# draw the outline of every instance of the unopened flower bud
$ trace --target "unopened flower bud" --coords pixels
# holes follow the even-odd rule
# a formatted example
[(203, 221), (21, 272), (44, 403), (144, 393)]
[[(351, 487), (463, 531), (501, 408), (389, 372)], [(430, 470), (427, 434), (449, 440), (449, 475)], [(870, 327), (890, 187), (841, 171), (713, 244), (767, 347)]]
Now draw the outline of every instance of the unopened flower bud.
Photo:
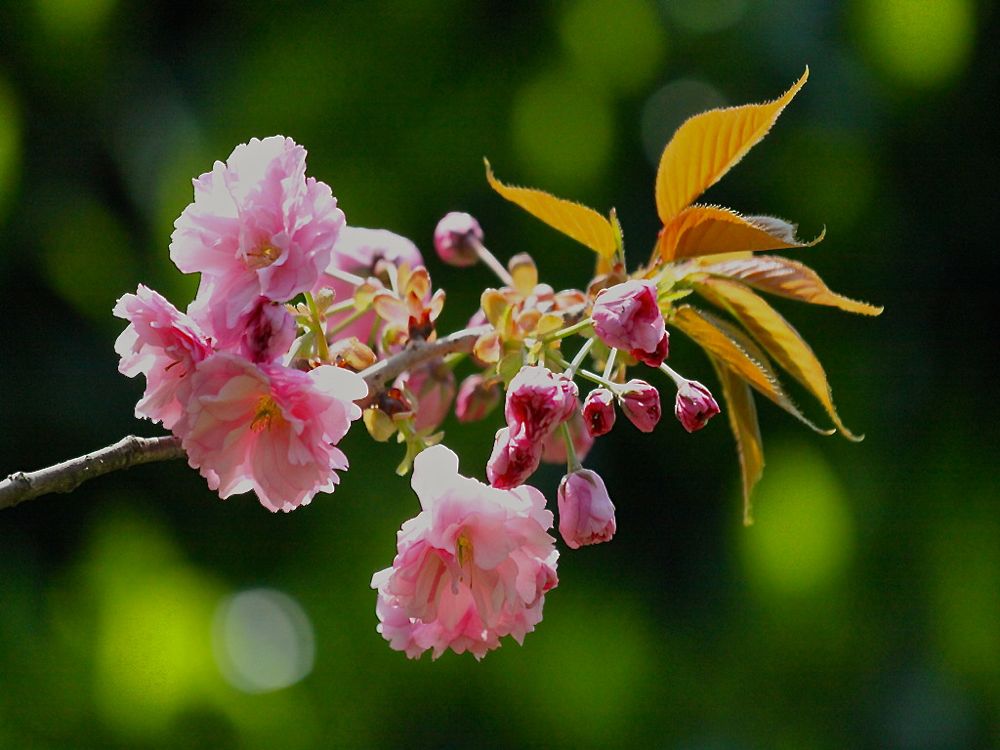
[(468, 213), (460, 212), (451, 212), (440, 220), (434, 232), (434, 243), (438, 256), (447, 264), (460, 267), (475, 265), (479, 259), (475, 245), (483, 240), (483, 232), (477, 220)]
[(595, 332), (602, 342), (609, 346), (629, 352), (638, 359), (652, 366), (659, 366), (668, 352), (664, 320), (658, 305), (656, 284), (647, 280), (630, 280), (603, 290), (596, 297), (592, 311)]
[(540, 441), (535, 441), (520, 437), (511, 437), (510, 428), (503, 428), (496, 433), (494, 448), (487, 465), (487, 475), (491, 485), (501, 489), (509, 489), (523, 484), (539, 466), (542, 453), (542, 445)]
[(465, 378), (459, 387), (455, 405), (455, 410), (458, 420), (464, 423), (477, 421), (486, 417), (499, 403), (501, 396), (501, 389), (498, 383), (494, 382), (489, 386), (483, 375), (475, 374)]
[(242, 321), (243, 332), (240, 342), (240, 354), (254, 363), (269, 363), (286, 354), (295, 338), (296, 332), (296, 322), (285, 306), (271, 301), (264, 297), (260, 297)]
[(709, 390), (700, 382), (688, 380), (682, 383), (678, 389), (675, 404), (675, 415), (686, 430), (690, 433), (700, 429), (714, 416), (720, 413), (720, 408)]
[(449, 411), (456, 392), (455, 378), (452, 369), (439, 360), (409, 371), (396, 380), (396, 386), (409, 391), (416, 398), (416, 408), (413, 428), (419, 432), (428, 431), (436, 427), (442, 422)]
[(363, 421), (370, 435), (378, 442), (387, 442), (396, 432), (398, 428), (390, 416), (380, 409), (376, 408), (368, 408), (363, 413)]
[(541, 441), (558, 425), (572, 416), (578, 405), (578, 390), (576, 384), (564, 375), (554, 373), (542, 366), (522, 367), (510, 382), (505, 407), (505, 415), (508, 425), (514, 434), (532, 441)]
[(631, 350), (630, 354), (638, 360), (646, 364), (651, 367), (659, 367), (667, 357), (669, 352), (669, 332), (665, 330), (659, 344), (653, 352), (647, 352), (637, 349)]
[(564, 477), (558, 489), (559, 527), (560, 534), (568, 546), (573, 549), (610, 540), (616, 531), (615, 510), (609, 496), (604, 482), (598, 474), (590, 470), (580, 469)]
[(590, 435), (595, 438), (610, 432), (615, 422), (616, 416), (614, 404), (614, 396), (608, 388), (596, 388), (589, 393), (584, 402), (583, 409), (583, 420)]
[(662, 416), (659, 393), (653, 386), (642, 380), (634, 379), (626, 383), (620, 396), (622, 410), (628, 418), (640, 431), (648, 433), (652, 432)]

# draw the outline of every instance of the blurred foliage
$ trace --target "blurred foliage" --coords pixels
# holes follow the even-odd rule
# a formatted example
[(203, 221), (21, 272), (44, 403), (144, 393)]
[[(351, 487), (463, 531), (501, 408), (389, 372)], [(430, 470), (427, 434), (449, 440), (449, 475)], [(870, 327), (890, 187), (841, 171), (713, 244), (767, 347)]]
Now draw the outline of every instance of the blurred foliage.
[[(184, 306), (195, 282), (172, 271), (166, 254), (172, 222), (191, 198), (191, 179), (250, 137), (283, 133), (308, 146), (311, 173), (331, 184), (352, 224), (389, 228), (413, 238), (430, 258), (433, 226), (448, 209), (471, 211), (500, 258), (527, 250), (556, 287), (585, 284), (592, 255), (491, 194), (482, 175), (485, 154), (504, 178), (619, 211), (631, 256), (645, 259), (659, 229), (651, 196), (656, 157), (674, 127), (702, 107), (761, 100), (785, 89), (808, 63), (812, 79), (771, 134), (707, 199), (801, 221), (803, 237), (828, 228), (824, 244), (802, 252), (835, 290), (887, 306), (877, 321), (779, 303), (825, 361), (844, 419), (869, 436), (860, 446), (817, 437), (767, 404), (760, 409), (769, 463), (758, 490), (756, 526), (741, 528), (737, 461), (723, 421), (692, 437), (667, 420), (651, 440), (623, 426), (597, 446), (587, 463), (603, 474), (620, 511), (614, 543), (564, 554), (543, 622), (521, 648), (511, 642), (479, 664), (466, 656), (409, 662), (376, 635), (371, 573), (392, 561), (395, 529), (417, 511), (416, 498), (391, 471), (397, 456), (356, 429), (344, 444), (353, 464), (336, 493), (292, 514), (271, 516), (248, 496), (220, 503), (194, 472), (179, 464), (145, 466), (0, 513), (0, 748), (438, 747), (905, 748), (997, 747), (1000, 739), (1000, 531), (996, 380), (994, 240), (996, 119), (986, 105), (998, 85), (994, 5), (970, 0), (776, 0), (600, 0), (352, 2), (171, 4), (78, 0), (0, 1), (0, 294), (6, 319), (0, 337), (0, 474), (47, 465), (134, 433), (158, 434), (131, 415), (142, 386), (115, 372), (113, 299), (144, 281)], [(316, 640), (312, 672), (291, 687), (249, 694), (227, 681), (213, 633), (232, 594), (258, 588), (281, 592), (302, 607)], [(447, 269), (429, 259), (435, 282), (449, 291), (443, 327), (462, 326), (490, 278), (486, 269)], [(495, 423), (464, 426), (445, 424), (467, 473), (481, 476)], [(713, 383), (709, 364), (678, 334), (671, 357), (678, 370)], [(283, 666), (260, 616), (239, 623), (270, 669)], [(560, 471), (540, 472), (538, 486), (553, 498)]]

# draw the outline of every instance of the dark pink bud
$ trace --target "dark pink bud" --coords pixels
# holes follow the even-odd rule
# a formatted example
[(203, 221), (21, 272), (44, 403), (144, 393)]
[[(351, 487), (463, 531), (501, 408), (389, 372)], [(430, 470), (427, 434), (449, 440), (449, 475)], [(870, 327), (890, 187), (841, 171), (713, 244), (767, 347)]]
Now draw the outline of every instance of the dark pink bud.
[[(591, 448), (594, 441), (584, 424), (580, 409), (576, 410), (571, 418), (566, 422), (578, 461), (583, 461)], [(542, 462), (557, 464), (565, 464), (567, 460), (566, 444), (561, 429), (555, 429), (543, 440), (543, 447)]]
[(260, 297), (241, 322), (243, 332), (239, 346), (240, 354), (254, 363), (269, 363), (286, 354), (295, 338), (296, 326), (294, 318), (283, 305), (271, 301), (264, 297)]
[(583, 409), (583, 420), (590, 435), (595, 438), (610, 432), (615, 422), (616, 416), (614, 404), (614, 396), (608, 388), (596, 388), (589, 393), (584, 402)]
[(700, 382), (687, 380), (678, 389), (675, 404), (675, 415), (686, 430), (690, 433), (700, 429), (714, 416), (720, 413), (720, 408), (709, 390)]
[(475, 245), (482, 241), (483, 235), (482, 229), (476, 219), (467, 213), (457, 212), (451, 212), (439, 221), (434, 233), (434, 245), (439, 256), (445, 263), (455, 266), (470, 266), (476, 264), (479, 259)]
[(417, 368), (404, 374), (396, 382), (396, 386), (408, 390), (416, 399), (414, 427), (418, 432), (428, 431), (438, 426), (449, 412), (456, 390), (455, 378), (452, 369), (439, 360)]
[(455, 408), (456, 415), (459, 421), (464, 423), (477, 421), (486, 417), (499, 403), (501, 396), (501, 389), (498, 383), (488, 386), (483, 375), (476, 374), (466, 377), (459, 387)]
[(648, 433), (653, 431), (662, 415), (659, 393), (653, 386), (642, 380), (634, 379), (626, 383), (620, 397), (622, 410), (628, 418), (640, 431)]
[(570, 418), (578, 406), (578, 388), (572, 380), (561, 374), (556, 374), (541, 366), (529, 366), (521, 369), (514, 377), (509, 385), (505, 407), (505, 416), (512, 433), (532, 441), (542, 441), (556, 426)]
[[(657, 287), (653, 282), (646, 280), (630, 280), (602, 290), (596, 297), (592, 311), (595, 333), (606, 345), (632, 353), (638, 359), (655, 361), (661, 351), (666, 356), (667, 343), (664, 339), (665, 325), (657, 300)], [(662, 362), (662, 356), (655, 366)]]
[(655, 351), (651, 353), (635, 349), (630, 352), (635, 358), (651, 367), (659, 367), (667, 357), (669, 352), (669, 332), (664, 331), (663, 336), (657, 346)]
[(509, 428), (503, 428), (497, 432), (493, 451), (487, 465), (487, 476), (492, 486), (502, 489), (509, 489), (523, 484), (539, 466), (542, 450), (541, 442), (533, 441), (518, 437), (511, 437)]
[(560, 534), (568, 546), (573, 549), (610, 540), (616, 531), (615, 510), (609, 496), (604, 482), (598, 474), (590, 470), (580, 469), (564, 477), (558, 489), (559, 527)]

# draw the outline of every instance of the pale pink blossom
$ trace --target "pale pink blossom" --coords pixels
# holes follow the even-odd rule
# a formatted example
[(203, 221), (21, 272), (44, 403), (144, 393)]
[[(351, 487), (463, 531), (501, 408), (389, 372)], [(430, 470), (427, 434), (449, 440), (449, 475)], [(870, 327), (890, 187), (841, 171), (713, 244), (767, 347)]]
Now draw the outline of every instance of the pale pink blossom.
[(720, 413), (720, 408), (709, 390), (702, 384), (696, 381), (686, 380), (679, 386), (675, 402), (675, 416), (689, 433), (702, 429), (712, 417)]
[(528, 486), (502, 491), (458, 474), (458, 456), (443, 446), (433, 446), (415, 458), (412, 485), (421, 503), (421, 513), (404, 523), (397, 535), (397, 553), (391, 567), (374, 574), (371, 586), (379, 591), (376, 612), (380, 621), (378, 630), (394, 649), (416, 658), (429, 649), (435, 659), (449, 648), (459, 654), (469, 650), (478, 660), (500, 645), (500, 639), (509, 635), (520, 643), (541, 619), (545, 593), (557, 585), (557, 552), (550, 534), (553, 518), (540, 491)]
[(140, 284), (135, 294), (126, 294), (119, 299), (113, 311), (114, 315), (131, 322), (116, 340), (115, 349), (121, 358), (118, 370), (130, 378), (142, 373), (146, 378), (146, 388), (143, 397), (136, 405), (135, 414), (163, 424), (168, 429), (172, 428), (183, 412), (183, 403), (190, 388), (191, 375), (197, 364), (213, 352), (212, 342), (197, 324), (158, 293)]
[(614, 425), (616, 418), (614, 403), (614, 396), (608, 388), (595, 388), (587, 395), (582, 409), (583, 419), (589, 434), (595, 438), (610, 432)]
[(568, 546), (573, 549), (610, 540), (616, 531), (615, 508), (610, 499), (603, 479), (595, 472), (585, 469), (579, 469), (564, 477), (558, 489), (559, 527), (560, 534)]
[(193, 376), (186, 411), (175, 428), (190, 462), (222, 497), (254, 490), (263, 505), (273, 511), (288, 511), (310, 502), (316, 492), (332, 492), (339, 481), (337, 472), (348, 468), (347, 458), (336, 445), (349, 430), (351, 421), (361, 416), (361, 409), (352, 402), (367, 395), (367, 385), (356, 373), (328, 365), (304, 372), (274, 364), (256, 365), (234, 354), (218, 353), (201, 362)]
[(659, 393), (653, 386), (643, 380), (633, 379), (624, 385), (620, 395), (622, 409), (626, 416), (640, 431), (648, 433), (653, 431), (662, 415)]
[(578, 405), (578, 390), (576, 384), (563, 374), (557, 374), (542, 366), (527, 366), (518, 371), (509, 384), (505, 406), (505, 417), (513, 437), (533, 441), (543, 440), (554, 428), (572, 416)]
[(460, 212), (451, 212), (441, 219), (435, 228), (434, 237), (434, 245), (437, 253), (441, 260), (450, 265), (457, 266), (470, 266), (476, 264), (479, 259), (475, 246), (483, 240), (483, 232), (477, 220), (468, 213)]
[(439, 426), (449, 412), (456, 393), (456, 383), (453, 370), (440, 359), (418, 367), (405, 373), (397, 379), (395, 386), (410, 392), (416, 398), (414, 428), (419, 432), (429, 431)]
[(523, 484), (537, 469), (540, 463), (543, 450), (542, 441), (512, 436), (510, 428), (504, 427), (496, 433), (494, 447), (487, 464), (487, 476), (492, 486), (505, 489)]
[(592, 309), (595, 333), (606, 345), (626, 351), (647, 364), (657, 367), (668, 354), (668, 338), (663, 317), (658, 305), (656, 284), (647, 280), (630, 280), (599, 291)]
[[(570, 419), (565, 423), (570, 434), (576, 456), (578, 461), (583, 461), (589, 452), (594, 442), (594, 438), (589, 433), (584, 421), (582, 411), (578, 408)], [(566, 443), (561, 429), (554, 429), (542, 442), (543, 447), (542, 462), (554, 464), (564, 464), (567, 460)]]
[(502, 391), (499, 384), (495, 382), (488, 386), (486, 378), (480, 374), (473, 374), (465, 378), (460, 385), (456, 399), (455, 408), (456, 415), (459, 421), (464, 423), (476, 421), (484, 418), (496, 407), (500, 400)]
[[(335, 292), (335, 301), (340, 302), (352, 298), (357, 287), (349, 281), (335, 275), (338, 271), (365, 279), (378, 273), (383, 262), (398, 266), (405, 265), (412, 270), (425, 264), (421, 254), (415, 244), (407, 238), (387, 230), (348, 226), (344, 226), (334, 246), (330, 262), (316, 285), (316, 289), (329, 288)], [(337, 335), (338, 339), (353, 336), (364, 342), (369, 340), (375, 321), (375, 312), (368, 312), (345, 326)], [(354, 310), (348, 310), (330, 318), (329, 326), (334, 326), (345, 320)]]
[[(250, 309), (240, 318), (236, 331), (239, 339), (233, 343), (233, 348), (246, 358), (255, 363), (270, 363), (285, 356), (296, 338), (297, 326), (294, 318), (283, 304), (273, 302), (264, 297), (259, 297)], [(225, 342), (220, 342), (219, 348), (224, 350), (229, 348)]]
[(198, 302), (212, 317), (216, 332), (231, 330), (259, 295), (281, 303), (313, 287), (329, 263), (335, 242), (345, 221), (328, 185), (305, 176), (306, 150), (287, 137), (273, 136), (262, 140), (254, 139), (235, 148), (226, 163), (216, 162), (212, 170), (194, 181), (194, 200), (176, 221), (170, 247), (171, 260), (185, 273), (202, 272)]

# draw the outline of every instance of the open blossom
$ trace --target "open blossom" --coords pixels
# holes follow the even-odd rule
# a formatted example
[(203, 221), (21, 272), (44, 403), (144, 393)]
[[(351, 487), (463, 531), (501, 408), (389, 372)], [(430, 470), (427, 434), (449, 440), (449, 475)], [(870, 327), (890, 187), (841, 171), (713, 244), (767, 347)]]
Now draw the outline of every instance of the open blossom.
[[(316, 285), (316, 290), (324, 287), (334, 290), (336, 302), (351, 299), (355, 292), (356, 287), (348, 281), (333, 275), (339, 270), (365, 279), (376, 274), (381, 261), (398, 266), (405, 265), (412, 269), (425, 264), (420, 252), (412, 241), (388, 230), (349, 226), (344, 226), (334, 246), (330, 261)], [(344, 327), (337, 338), (355, 336), (362, 341), (368, 341), (375, 321), (375, 312), (368, 312)], [(330, 319), (330, 326), (336, 325), (353, 313), (352, 309)]]
[(374, 574), (371, 586), (379, 591), (376, 612), (380, 621), (378, 630), (394, 649), (416, 658), (429, 649), (435, 659), (449, 648), (458, 653), (469, 651), (478, 659), (500, 645), (500, 638), (511, 635), (520, 643), (541, 619), (545, 593), (556, 586), (558, 553), (548, 532), (554, 520), (539, 490), (524, 485), (511, 490), (499, 490), (458, 474), (458, 456), (443, 446), (433, 446), (415, 458), (412, 485), (419, 498), (422, 511), (403, 525), (397, 536), (397, 553), (391, 567)]
[(351, 421), (361, 417), (361, 409), (352, 402), (367, 395), (367, 385), (357, 374), (332, 366), (322, 366), (307, 373), (274, 364), (256, 365), (234, 354), (218, 353), (201, 362), (193, 375), (185, 412), (173, 431), (180, 437), (191, 466), (198, 469), (222, 498), (253, 489), (263, 505), (273, 511), (288, 511), (310, 502), (316, 492), (332, 492), (339, 481), (336, 471), (348, 469), (348, 459), (336, 445), (348, 431)]
[(194, 180), (194, 200), (176, 221), (170, 247), (170, 257), (183, 273), (202, 272), (198, 296), (200, 305), (212, 315), (214, 328), (220, 332), (236, 327), (238, 319), (259, 295), (280, 303), (312, 288), (330, 261), (333, 247), (345, 220), (328, 185), (305, 176), (306, 150), (287, 137), (273, 136), (262, 140), (254, 139), (235, 148), (226, 163), (216, 162), (212, 170)]
[(140, 284), (135, 294), (127, 294), (119, 299), (113, 311), (115, 316), (128, 320), (129, 324), (116, 341), (115, 349), (121, 358), (118, 370), (130, 378), (140, 373), (145, 374), (147, 386), (143, 397), (136, 405), (135, 414), (163, 424), (167, 429), (171, 429), (184, 411), (182, 405), (190, 386), (191, 374), (196, 365), (212, 353), (212, 343), (196, 323), (178, 310), (160, 294)]
[(675, 416), (689, 433), (703, 428), (712, 417), (720, 413), (720, 408), (708, 388), (699, 382), (689, 380), (684, 382), (679, 386), (675, 402)]
[(543, 441), (531, 439), (511, 434), (510, 428), (504, 427), (496, 433), (494, 448), (487, 464), (487, 476), (492, 486), (504, 489), (521, 485), (533, 474), (540, 464), (543, 451)]
[(625, 384), (620, 395), (622, 410), (630, 421), (642, 432), (652, 432), (662, 416), (660, 398), (657, 389), (645, 381), (637, 379), (632, 379)]
[(576, 384), (564, 375), (554, 373), (542, 366), (528, 366), (521, 369), (509, 383), (505, 408), (505, 418), (513, 436), (534, 441), (542, 440), (557, 426), (571, 417), (578, 405), (578, 390)]
[(669, 339), (657, 299), (657, 288), (654, 282), (646, 280), (630, 280), (602, 290), (596, 297), (592, 311), (595, 333), (607, 345), (629, 352), (638, 359), (654, 367), (659, 365), (667, 355)]
[(579, 469), (564, 477), (558, 489), (559, 529), (561, 535), (568, 546), (573, 549), (610, 540), (616, 531), (615, 510), (607, 491), (604, 481), (597, 473), (586, 469)]

